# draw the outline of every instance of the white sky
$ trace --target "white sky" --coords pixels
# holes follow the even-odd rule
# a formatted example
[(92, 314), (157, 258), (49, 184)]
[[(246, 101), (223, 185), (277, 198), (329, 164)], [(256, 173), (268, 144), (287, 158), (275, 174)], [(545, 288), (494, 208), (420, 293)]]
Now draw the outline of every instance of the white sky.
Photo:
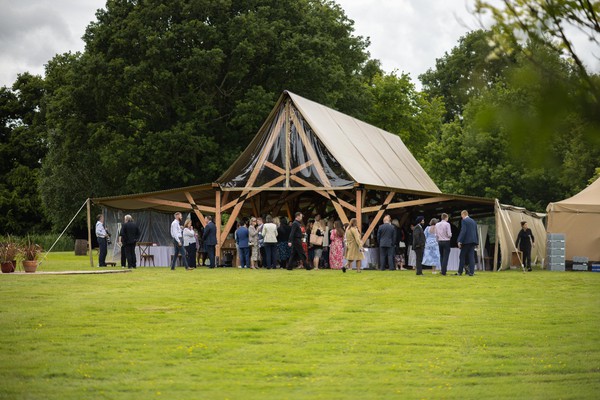
[[(435, 66), (435, 60), (454, 47), (460, 37), (469, 31), (478, 28), (479, 24), (469, 11), (473, 6), (474, 0), (336, 0), (355, 23), (356, 35), (370, 37), (371, 43), (369, 50), (372, 57), (380, 60), (385, 71), (390, 72), (394, 70), (409, 73), (414, 83), (419, 87), (418, 75)], [(11, 86), (18, 73), (27, 71), (43, 76), (45, 63), (58, 53), (81, 51), (85, 47), (81, 39), (86, 27), (95, 17), (95, 11), (105, 6), (105, 0), (0, 0), (0, 86)], [(584, 54), (584, 58), (596, 72), (600, 69), (600, 61)]]

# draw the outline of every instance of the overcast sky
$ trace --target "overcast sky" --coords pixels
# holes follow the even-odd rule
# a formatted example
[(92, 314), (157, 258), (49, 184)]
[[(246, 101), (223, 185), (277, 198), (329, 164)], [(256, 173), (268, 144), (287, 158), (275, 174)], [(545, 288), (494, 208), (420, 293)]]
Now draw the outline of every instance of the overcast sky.
[[(454, 47), (458, 39), (467, 32), (479, 27), (477, 20), (469, 13), (475, 0), (337, 0), (351, 20), (355, 21), (355, 34), (371, 38), (370, 57), (380, 59), (386, 72), (396, 71), (409, 73), (413, 81), (418, 84), (418, 75), (434, 66), (435, 60)], [(81, 39), (86, 27), (95, 17), (95, 11), (105, 6), (105, 0), (0, 0), (0, 86), (12, 85), (18, 73), (26, 71), (43, 75), (45, 63), (58, 53), (81, 51), (85, 47)], [(598, 60), (590, 59), (595, 64), (590, 67), (596, 71), (600, 70)]]

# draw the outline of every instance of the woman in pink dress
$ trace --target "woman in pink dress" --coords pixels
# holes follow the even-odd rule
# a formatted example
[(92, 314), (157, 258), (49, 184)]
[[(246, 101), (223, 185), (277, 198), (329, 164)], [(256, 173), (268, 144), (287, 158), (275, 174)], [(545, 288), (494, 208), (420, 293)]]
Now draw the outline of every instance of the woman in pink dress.
[(342, 225), (340, 221), (335, 221), (334, 225), (334, 229), (332, 229), (330, 234), (329, 253), (329, 261), (331, 269), (342, 269), (343, 263), (343, 253), (344, 231)]

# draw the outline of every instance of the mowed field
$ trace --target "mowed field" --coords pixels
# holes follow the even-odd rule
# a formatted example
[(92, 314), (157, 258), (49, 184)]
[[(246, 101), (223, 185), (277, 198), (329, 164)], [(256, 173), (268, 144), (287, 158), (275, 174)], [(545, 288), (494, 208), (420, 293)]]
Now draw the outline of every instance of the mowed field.
[[(140, 268), (130, 273), (95, 275), (0, 275), (0, 399), (431, 399), (598, 399), (600, 394), (600, 273), (532, 271), (480, 272), (475, 277), (430, 275), (418, 277), (411, 271), (344, 273), (337, 271), (207, 269), (170, 271), (166, 268)], [(59, 253), (51, 254), (40, 270), (91, 270), (88, 258)]]

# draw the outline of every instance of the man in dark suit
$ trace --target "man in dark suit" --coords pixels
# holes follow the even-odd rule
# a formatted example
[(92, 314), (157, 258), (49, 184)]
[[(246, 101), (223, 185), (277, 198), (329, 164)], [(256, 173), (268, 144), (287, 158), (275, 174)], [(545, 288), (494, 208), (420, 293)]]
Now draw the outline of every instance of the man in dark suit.
[(390, 271), (394, 270), (395, 244), (397, 243), (396, 232), (396, 228), (391, 223), (391, 216), (385, 215), (383, 220), (383, 224), (380, 225), (377, 232), (377, 242), (379, 246), (379, 252), (380, 270), (385, 270), (387, 265)]
[(124, 247), (125, 254), (127, 259), (128, 269), (136, 269), (136, 261), (135, 248), (136, 244), (139, 240), (140, 236), (140, 232), (139, 228), (130, 215), (125, 215), (124, 219), (125, 221), (121, 228), (121, 232), (122, 250)]
[(295, 212), (295, 219), (291, 227), (290, 234), (288, 240), (288, 245), (291, 249), (289, 261), (287, 266), (287, 270), (291, 270), (297, 267), (298, 260), (301, 260), (306, 270), (312, 269), (312, 267), (307, 261), (306, 255), (303, 248), (302, 244), (303, 236), (301, 222), (303, 218), (303, 214), (300, 212)]
[(459, 267), (457, 275), (462, 275), (464, 265), (467, 257), (469, 267), (467, 271), (469, 276), (473, 276), (475, 267), (475, 248), (478, 244), (477, 225), (475, 221), (469, 217), (468, 211), (464, 210), (461, 213), (462, 220), (460, 232), (457, 239), (460, 250), (459, 261)]
[(206, 224), (204, 230), (203, 236), (203, 240), (210, 264), (209, 263), (209, 268), (215, 268), (215, 248), (217, 243), (216, 232), (216, 226), (212, 220), (212, 216), (206, 216), (205, 218)]
[(415, 222), (415, 227), (413, 231), (413, 241), (412, 245), (416, 255), (416, 275), (423, 275), (422, 268), (422, 263), (426, 241), (423, 227), (424, 223), (424, 216), (418, 216)]

